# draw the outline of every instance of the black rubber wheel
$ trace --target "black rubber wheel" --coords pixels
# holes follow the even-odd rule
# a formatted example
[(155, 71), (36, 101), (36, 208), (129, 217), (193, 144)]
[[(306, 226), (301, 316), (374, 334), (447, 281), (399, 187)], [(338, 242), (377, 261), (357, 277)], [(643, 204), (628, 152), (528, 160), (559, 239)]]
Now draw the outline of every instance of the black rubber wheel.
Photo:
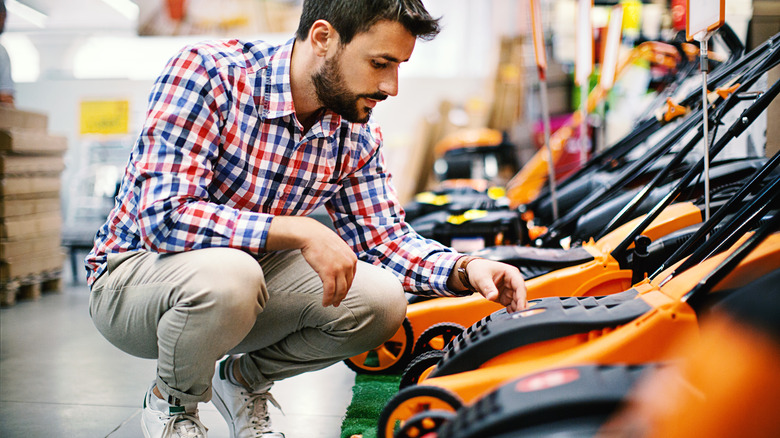
[(404, 424), (395, 434), (393, 438), (420, 438), (429, 433), (437, 431), (441, 425), (455, 417), (455, 413), (450, 411), (431, 410), (423, 412), (414, 416), (404, 423)]
[(426, 352), (434, 350), (443, 350), (449, 342), (465, 330), (463, 326), (453, 323), (445, 322), (432, 325), (421, 334), (415, 343), (413, 356), (417, 357)]
[(431, 350), (433, 351), (428, 351), (414, 358), (404, 371), (399, 384), (399, 389), (403, 389), (410, 386), (416, 385), (427, 371), (432, 367), (436, 365), (445, 354), (444, 350)]
[(432, 386), (413, 386), (400, 391), (390, 399), (381, 412), (378, 422), (377, 438), (392, 438), (397, 431), (402, 429), (407, 421), (417, 414), (428, 411), (444, 411), (453, 413), (463, 406), (462, 401), (453, 393), (443, 388)]
[(353, 357), (347, 359), (343, 362), (351, 369), (360, 374), (368, 374), (372, 375), (385, 374), (396, 374), (402, 371), (411, 360), (414, 338), (411, 323), (406, 317), (401, 326), (393, 336), (378, 347), (374, 349)]

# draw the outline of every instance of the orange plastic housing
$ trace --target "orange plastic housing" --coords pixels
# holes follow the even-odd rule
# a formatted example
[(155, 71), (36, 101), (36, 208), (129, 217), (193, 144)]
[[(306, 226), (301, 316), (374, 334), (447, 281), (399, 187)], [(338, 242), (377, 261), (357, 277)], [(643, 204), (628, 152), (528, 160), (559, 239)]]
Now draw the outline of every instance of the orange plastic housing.
[(780, 437), (780, 422), (777, 417), (777, 408), (780, 402), (780, 344), (767, 333), (743, 322), (737, 322), (724, 312), (715, 312), (702, 323), (699, 337), (679, 340), (673, 347), (681, 358), (672, 367), (645, 377), (628, 398), (627, 406), (603, 427), (599, 437), (615, 436), (614, 431), (631, 430), (646, 438), (678, 438), (696, 436), (719, 438), (742, 436), (757, 438)]

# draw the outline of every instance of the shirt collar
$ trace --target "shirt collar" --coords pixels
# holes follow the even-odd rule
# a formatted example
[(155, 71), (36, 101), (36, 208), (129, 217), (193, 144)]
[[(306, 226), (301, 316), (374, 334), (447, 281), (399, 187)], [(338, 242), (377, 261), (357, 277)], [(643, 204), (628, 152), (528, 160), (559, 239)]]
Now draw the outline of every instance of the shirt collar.
[(290, 65), (293, 46), (295, 39), (294, 37), (278, 48), (269, 59), (266, 73), (267, 75), (265, 89), (265, 116), (268, 118), (277, 118), (294, 113), (294, 108), (290, 82)]
[[(266, 106), (265, 118), (278, 118), (290, 115), (294, 115), (295, 111), (291, 90), (290, 73), (291, 59), (295, 38), (292, 38), (276, 50), (269, 60), (267, 70), (267, 83), (265, 93)], [(321, 114), (318, 121), (315, 125), (315, 131), (318, 124), (321, 135), (332, 136), (341, 124), (341, 116), (329, 110), (325, 110)]]

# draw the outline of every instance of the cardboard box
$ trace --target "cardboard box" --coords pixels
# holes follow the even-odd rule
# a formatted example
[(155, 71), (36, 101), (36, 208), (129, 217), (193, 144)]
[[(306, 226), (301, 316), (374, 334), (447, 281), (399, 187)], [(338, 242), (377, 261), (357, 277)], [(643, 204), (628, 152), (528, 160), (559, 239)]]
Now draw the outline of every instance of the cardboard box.
[(61, 209), (61, 202), (59, 197), (59, 193), (49, 193), (38, 196), (17, 197), (0, 199), (0, 218), (13, 218), (13, 217), (34, 215), (44, 213), (59, 213)]
[(56, 233), (60, 233), (62, 228), (62, 220), (59, 212), (45, 213), (7, 218), (0, 225), (0, 238), (9, 239), (16, 239), (29, 238)]
[(35, 130), (16, 128), (0, 129), (0, 150), (8, 153), (29, 154), (62, 154), (66, 152), (67, 148), (67, 138), (63, 136), (50, 135), (44, 132)]
[(488, 127), (502, 131), (509, 131), (523, 118), (523, 109), (525, 82), (525, 70), (524, 47), (526, 43), (523, 37), (503, 37), (500, 42), (499, 62), (496, 73), (493, 90), (493, 99), (490, 111)]
[(0, 175), (24, 175), (59, 174), (65, 169), (64, 157), (61, 155), (42, 155), (38, 156), (18, 155), (0, 155)]
[(24, 257), (36, 254), (47, 253), (58, 251), (61, 247), (61, 235), (58, 231), (52, 233), (29, 238), (15, 239), (0, 239), (0, 260), (4, 261), (11, 260), (20, 260)]
[(46, 131), (48, 124), (48, 117), (44, 114), (12, 108), (4, 107), (0, 107), (0, 129), (19, 128), (35, 130)]
[(0, 283), (5, 283), (11, 280), (18, 280), (27, 277), (48, 272), (57, 272), (62, 270), (65, 259), (65, 255), (63, 250), (59, 248), (57, 250), (33, 254), (16, 259), (10, 259), (0, 263)]
[(0, 182), (0, 197), (40, 194), (59, 193), (61, 185), (61, 177), (57, 175), (55, 176), (33, 176), (11, 177), (3, 178)]

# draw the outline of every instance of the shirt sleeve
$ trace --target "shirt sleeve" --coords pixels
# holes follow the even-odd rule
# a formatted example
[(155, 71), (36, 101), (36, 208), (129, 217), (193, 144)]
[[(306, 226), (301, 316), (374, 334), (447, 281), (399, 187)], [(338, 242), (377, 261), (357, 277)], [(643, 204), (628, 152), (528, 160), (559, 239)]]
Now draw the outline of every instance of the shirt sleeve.
[(150, 100), (150, 109), (138, 143), (137, 156), (131, 163), (136, 175), (135, 188), (138, 198), (138, 215), (137, 222), (144, 247), (155, 252), (176, 252), (208, 247), (232, 247), (254, 253), (261, 252), (265, 246), (271, 215), (239, 210), (212, 202), (209, 189), (214, 179), (214, 169), (222, 144), (220, 128), (230, 105), (230, 98), (216, 65), (210, 58), (200, 55), (194, 48), (182, 52), (171, 60), (155, 84)]
[(379, 147), (366, 165), (342, 180), (342, 189), (329, 203), (335, 226), (341, 235), (355, 250), (361, 260), (371, 263), (381, 265), (395, 273), (401, 279), (405, 290), (422, 295), (452, 296), (470, 294), (470, 292), (455, 292), (448, 289), (446, 283), (457, 260), (461, 255), (437, 242), (420, 236), (406, 223), (382, 155)]

